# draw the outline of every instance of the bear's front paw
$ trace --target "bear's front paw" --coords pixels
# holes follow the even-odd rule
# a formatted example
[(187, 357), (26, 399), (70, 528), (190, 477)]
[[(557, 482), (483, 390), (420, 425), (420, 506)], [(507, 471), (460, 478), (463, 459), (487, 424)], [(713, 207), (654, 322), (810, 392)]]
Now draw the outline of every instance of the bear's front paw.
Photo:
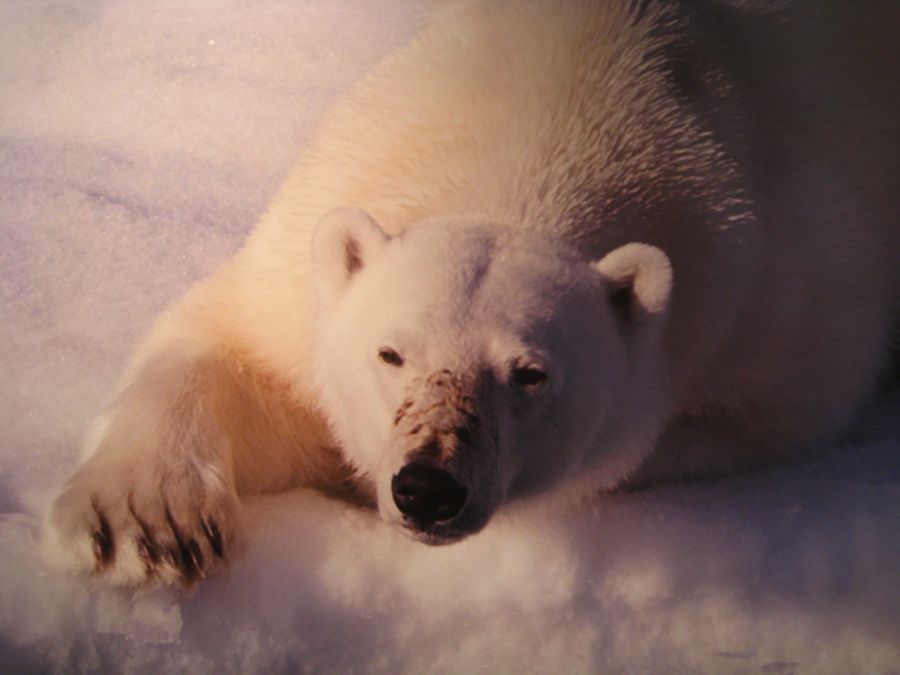
[(210, 570), (232, 552), (237, 539), (239, 514), (237, 497), (222, 468), (207, 463), (185, 462), (174, 465), (144, 461), (110, 461), (101, 456), (94, 458), (82, 467), (52, 505), (46, 520), (42, 543), (45, 556), (52, 562), (77, 573), (95, 574), (116, 585), (137, 585), (145, 582), (187, 586), (205, 577)]

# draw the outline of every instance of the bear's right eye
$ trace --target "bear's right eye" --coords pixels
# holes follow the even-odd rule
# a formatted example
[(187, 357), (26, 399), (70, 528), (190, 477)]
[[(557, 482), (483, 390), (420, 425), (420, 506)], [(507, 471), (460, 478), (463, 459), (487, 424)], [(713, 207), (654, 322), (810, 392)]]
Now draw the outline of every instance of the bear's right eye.
[(378, 357), (385, 363), (397, 367), (404, 365), (404, 360), (395, 350), (388, 347), (381, 347), (378, 352)]

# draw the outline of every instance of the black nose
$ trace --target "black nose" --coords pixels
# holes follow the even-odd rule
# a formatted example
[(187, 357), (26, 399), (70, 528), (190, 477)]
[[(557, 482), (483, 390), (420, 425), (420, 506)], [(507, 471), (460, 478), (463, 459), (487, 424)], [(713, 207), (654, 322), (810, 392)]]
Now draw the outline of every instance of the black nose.
[(392, 479), (392, 494), (396, 505), (403, 514), (425, 522), (446, 521), (456, 517), (463, 509), (467, 496), (467, 490), (457, 482), (449, 472), (424, 464), (413, 463), (403, 467)]

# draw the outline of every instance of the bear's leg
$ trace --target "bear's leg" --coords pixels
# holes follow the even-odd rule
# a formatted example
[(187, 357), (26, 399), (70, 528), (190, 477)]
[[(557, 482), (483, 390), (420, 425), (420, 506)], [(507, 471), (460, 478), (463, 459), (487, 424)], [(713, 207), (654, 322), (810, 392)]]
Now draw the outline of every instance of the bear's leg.
[[(191, 584), (234, 551), (240, 530), (238, 493), (272, 491), (298, 484), (335, 487), (350, 480), (326, 436), (326, 426), (310, 407), (291, 394), (290, 387), (263, 373), (245, 349), (240, 351), (221, 324), (213, 324), (201, 309), (229, 294), (207, 292), (201, 287), (158, 323), (115, 401), (97, 422), (88, 444), (89, 456), (50, 507), (44, 527), (43, 549), (50, 561), (78, 573), (97, 573), (113, 584), (134, 585), (148, 581), (169, 584)], [(215, 316), (235, 314), (219, 302)]]
[(154, 578), (164, 583), (191, 582), (201, 577), (234, 547), (238, 530), (238, 506), (229, 438), (217, 422), (212, 393), (223, 378), (215, 360), (192, 359), (161, 351), (144, 362), (113, 404), (96, 423), (93, 451), (51, 506), (45, 526), (43, 548), (52, 561), (77, 572), (101, 572), (114, 584), (135, 584)]

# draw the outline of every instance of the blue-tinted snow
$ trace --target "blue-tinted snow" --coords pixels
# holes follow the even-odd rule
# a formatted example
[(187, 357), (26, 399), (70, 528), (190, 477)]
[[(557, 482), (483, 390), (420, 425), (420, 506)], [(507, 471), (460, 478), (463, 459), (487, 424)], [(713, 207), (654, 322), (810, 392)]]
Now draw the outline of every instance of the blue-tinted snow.
[(896, 397), (873, 412), (852, 441), (814, 461), (742, 477), (595, 500), (574, 513), (506, 513), (470, 541), (437, 549), (416, 544), (382, 525), (373, 514), (304, 490), (249, 502), (247, 550), (227, 573), (211, 579), (187, 599), (157, 592), (134, 596), (93, 587), (45, 568), (34, 553), (34, 537), (52, 490), (76, 465), (80, 432), (109, 395), (135, 341), (164, 304), (235, 251), (331, 101), (372, 61), (408, 36), (421, 10), (413, 0), (209, 0), (201, 1), (2, 0), (0, 9), (0, 502), (0, 672), (736, 672), (809, 673), (896, 672), (900, 667), (900, 402)]

